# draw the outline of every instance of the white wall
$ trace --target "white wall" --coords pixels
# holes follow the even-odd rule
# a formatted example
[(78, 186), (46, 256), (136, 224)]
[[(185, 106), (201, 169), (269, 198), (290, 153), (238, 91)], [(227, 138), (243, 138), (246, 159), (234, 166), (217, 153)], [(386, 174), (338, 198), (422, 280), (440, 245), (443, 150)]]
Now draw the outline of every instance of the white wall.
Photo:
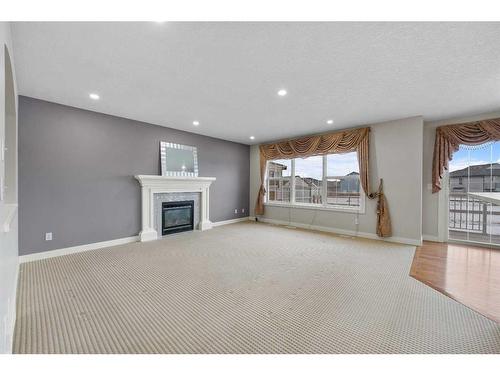
[[(12, 336), (15, 320), (15, 313), (16, 293), (18, 269), (18, 232), (17, 227), (18, 221), (15, 207), (16, 205), (17, 194), (9, 194), (6, 200), (0, 201), (0, 353), (11, 353)], [(0, 136), (3, 140), (5, 136), (5, 120), (6, 116), (5, 99), (5, 67), (4, 44), (8, 48), (12, 63), (13, 55), (10, 28), (10, 23), (0, 22)], [(0, 161), (0, 175), (4, 178), (6, 168), (12, 170), (11, 166), (6, 166), (4, 161)], [(10, 220), (10, 226), (7, 232), (4, 226), (6, 217), (14, 212), (13, 220)], [(16, 94), (15, 105), (15, 115), (14, 122), (17, 135), (17, 96)], [(16, 156), (13, 160), (15, 170), (15, 174), (9, 173), (10, 176), (14, 175), (17, 180), (17, 160)], [(16, 150), (16, 147), (11, 147), (11, 152)], [(14, 80), (14, 90), (15, 88), (15, 78)]]
[[(384, 179), (384, 189), (388, 201), (393, 227), (393, 237), (388, 240), (414, 244), (420, 244), (422, 237), (422, 179), (423, 157), (423, 120), (421, 116), (371, 125), (370, 163), (372, 190), (377, 189), (379, 177)], [(356, 214), (341, 212), (267, 206), (264, 220), (271, 220), (301, 224), (347, 234), (353, 234), (368, 237), (375, 237), (376, 231), (376, 201), (367, 200), (365, 214), (359, 214), (359, 225), (355, 224)], [(250, 179), (251, 185), (250, 192), (251, 216), (254, 216), (254, 206), (260, 181), (259, 172), (259, 157), (258, 146), (252, 146), (250, 157)]]
[[(425, 122), (424, 127), (423, 152), (423, 217), (423, 231), (424, 239), (439, 241), (445, 240), (446, 230), (446, 217), (441, 217), (447, 215), (446, 208), (446, 202), (442, 202), (446, 199), (444, 192), (432, 194), (432, 165), (435, 135), (435, 129), (439, 126), (462, 123), (500, 117), (500, 112), (493, 112), (473, 116), (461, 117), (439, 121), (431, 122)], [(439, 206), (441, 200), (442, 206), (442, 213), (439, 212)]]

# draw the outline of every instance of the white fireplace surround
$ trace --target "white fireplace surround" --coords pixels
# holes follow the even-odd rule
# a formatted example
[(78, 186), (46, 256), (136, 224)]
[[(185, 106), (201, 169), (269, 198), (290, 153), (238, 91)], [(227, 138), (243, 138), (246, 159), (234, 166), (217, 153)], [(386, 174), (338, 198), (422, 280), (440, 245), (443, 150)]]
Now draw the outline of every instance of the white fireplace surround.
[(206, 230), (212, 228), (212, 223), (209, 218), (209, 190), (211, 183), (217, 179), (214, 177), (196, 177), (143, 175), (136, 175), (135, 178), (140, 182), (142, 193), (142, 229), (139, 235), (140, 242), (155, 240), (159, 237), (157, 232), (154, 227), (154, 194), (161, 193), (183, 193), (194, 192), (201, 193), (200, 214), (199, 230)]

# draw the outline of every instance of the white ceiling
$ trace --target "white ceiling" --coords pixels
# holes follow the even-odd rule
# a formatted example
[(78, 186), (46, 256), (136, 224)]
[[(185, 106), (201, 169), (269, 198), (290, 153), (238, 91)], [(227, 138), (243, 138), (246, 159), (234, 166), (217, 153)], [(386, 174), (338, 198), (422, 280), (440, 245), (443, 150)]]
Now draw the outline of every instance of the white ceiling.
[[(20, 94), (77, 107), (249, 144), (423, 114), (425, 120), (436, 120), (500, 110), (500, 23), (176, 23), (48, 23), (13, 23), (14, 58)], [(93, 102), (87, 95), (96, 91), (102, 98)], [(286, 87), (288, 95), (280, 98), (275, 92)], [(193, 119), (201, 122), (199, 128), (192, 125)], [(329, 118), (336, 120), (332, 126), (325, 123)]]

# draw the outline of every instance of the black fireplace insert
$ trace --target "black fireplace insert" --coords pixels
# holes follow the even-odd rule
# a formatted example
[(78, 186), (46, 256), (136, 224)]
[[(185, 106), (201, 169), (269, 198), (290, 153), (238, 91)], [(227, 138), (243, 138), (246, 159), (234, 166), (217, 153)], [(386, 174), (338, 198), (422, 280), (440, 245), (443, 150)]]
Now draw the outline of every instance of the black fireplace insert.
[(162, 235), (164, 235), (186, 231), (194, 230), (193, 214), (194, 208), (194, 201), (176, 201), (174, 202), (162, 202)]

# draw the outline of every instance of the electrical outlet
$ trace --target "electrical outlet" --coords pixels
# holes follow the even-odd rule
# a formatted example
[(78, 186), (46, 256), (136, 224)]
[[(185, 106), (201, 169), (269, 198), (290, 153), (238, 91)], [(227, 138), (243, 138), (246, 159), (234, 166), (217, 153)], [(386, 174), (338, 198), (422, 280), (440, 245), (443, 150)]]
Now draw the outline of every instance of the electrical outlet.
[(238, 209), (234, 209), (234, 213), (237, 214), (238, 213)]
[(245, 213), (245, 208), (242, 208), (241, 211), (241, 213)]
[(48, 232), (46, 233), (45, 234), (45, 240), (47, 241), (51, 241), (52, 239), (52, 232)]
[(359, 225), (359, 221), (358, 217), (355, 217), (355, 222), (354, 220), (355, 224), (355, 225)]

